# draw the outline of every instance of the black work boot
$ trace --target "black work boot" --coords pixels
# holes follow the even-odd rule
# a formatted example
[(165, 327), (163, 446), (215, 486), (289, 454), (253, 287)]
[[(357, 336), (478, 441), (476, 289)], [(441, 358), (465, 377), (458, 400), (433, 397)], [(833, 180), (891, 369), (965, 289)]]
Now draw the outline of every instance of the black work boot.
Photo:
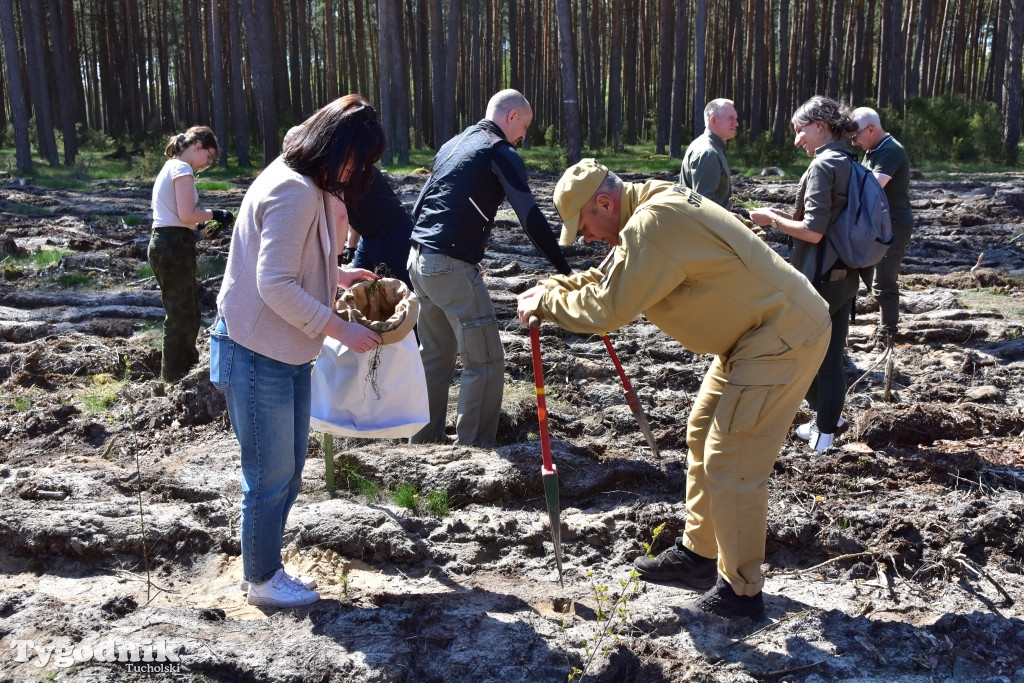
[(645, 556), (634, 560), (634, 567), (644, 580), (653, 581), (681, 581), (693, 587), (704, 589), (714, 585), (717, 577), (717, 558), (705, 558), (684, 547), (678, 542), (673, 546), (667, 549), (653, 559)]
[(702, 612), (729, 619), (742, 618), (762, 619), (764, 615), (763, 597), (761, 592), (754, 596), (738, 596), (724, 579), (718, 578), (714, 586), (706, 593), (696, 600), (684, 606), (684, 610), (692, 612)]

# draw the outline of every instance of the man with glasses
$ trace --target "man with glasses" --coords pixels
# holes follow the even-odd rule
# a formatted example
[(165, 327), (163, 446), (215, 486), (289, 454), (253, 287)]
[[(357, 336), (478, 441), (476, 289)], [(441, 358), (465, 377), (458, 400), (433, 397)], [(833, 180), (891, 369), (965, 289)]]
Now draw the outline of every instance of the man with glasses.
[(866, 150), (862, 164), (876, 177), (883, 188), (888, 202), (894, 236), (894, 240), (882, 260), (874, 268), (871, 281), (867, 282), (879, 304), (880, 320), (877, 332), (877, 343), (890, 347), (897, 332), (899, 317), (899, 293), (898, 276), (901, 263), (906, 253), (913, 227), (913, 218), (909, 197), (910, 170), (907, 153), (899, 142), (882, 128), (878, 113), (871, 108), (861, 107), (852, 111), (852, 118), (858, 123), (858, 130), (850, 138), (851, 144)]

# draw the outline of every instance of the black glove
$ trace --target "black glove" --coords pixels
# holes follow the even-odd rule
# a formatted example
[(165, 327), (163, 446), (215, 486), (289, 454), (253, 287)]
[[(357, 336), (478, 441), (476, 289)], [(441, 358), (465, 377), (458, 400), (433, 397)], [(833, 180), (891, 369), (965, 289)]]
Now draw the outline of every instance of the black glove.
[(343, 265), (347, 265), (351, 263), (354, 257), (356, 251), (356, 247), (347, 246), (343, 248), (340, 257), (340, 263)]
[(229, 227), (234, 224), (235, 217), (230, 211), (222, 209), (212, 209), (212, 220), (216, 221), (224, 227)]

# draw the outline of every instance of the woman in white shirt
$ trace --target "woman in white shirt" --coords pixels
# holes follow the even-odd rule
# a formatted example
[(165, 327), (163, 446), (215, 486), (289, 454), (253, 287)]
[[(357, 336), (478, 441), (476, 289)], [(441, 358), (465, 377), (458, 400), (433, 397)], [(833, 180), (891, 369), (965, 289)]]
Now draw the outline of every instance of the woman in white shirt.
[(152, 196), (153, 226), (148, 252), (148, 259), (160, 288), (165, 314), (161, 375), (166, 382), (180, 381), (198, 360), (196, 341), (201, 323), (196, 261), (197, 228), (200, 222), (215, 220), (224, 225), (230, 225), (234, 218), (228, 210), (198, 207), (198, 195), (195, 184), (195, 173), (213, 164), (217, 158), (218, 146), (213, 131), (205, 126), (196, 126), (171, 138), (165, 150), (168, 159), (155, 179)]

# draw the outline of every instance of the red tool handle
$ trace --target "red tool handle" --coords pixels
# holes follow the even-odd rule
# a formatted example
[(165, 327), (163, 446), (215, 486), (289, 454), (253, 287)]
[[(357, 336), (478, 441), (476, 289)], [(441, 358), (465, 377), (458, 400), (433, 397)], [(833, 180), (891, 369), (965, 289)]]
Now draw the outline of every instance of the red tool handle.
[[(616, 353), (608, 335), (604, 334), (602, 338), (612, 360), (623, 384), (624, 389), (628, 396), (634, 395), (633, 388), (626, 374)], [(632, 402), (629, 403), (632, 407)]]
[(535, 389), (537, 398), (539, 428), (543, 462), (543, 473), (552, 473), (556, 470), (553, 465), (550, 444), (550, 437), (548, 426), (543, 370), (540, 351), (539, 332), (539, 320), (532, 318), (530, 322), (530, 332)]

